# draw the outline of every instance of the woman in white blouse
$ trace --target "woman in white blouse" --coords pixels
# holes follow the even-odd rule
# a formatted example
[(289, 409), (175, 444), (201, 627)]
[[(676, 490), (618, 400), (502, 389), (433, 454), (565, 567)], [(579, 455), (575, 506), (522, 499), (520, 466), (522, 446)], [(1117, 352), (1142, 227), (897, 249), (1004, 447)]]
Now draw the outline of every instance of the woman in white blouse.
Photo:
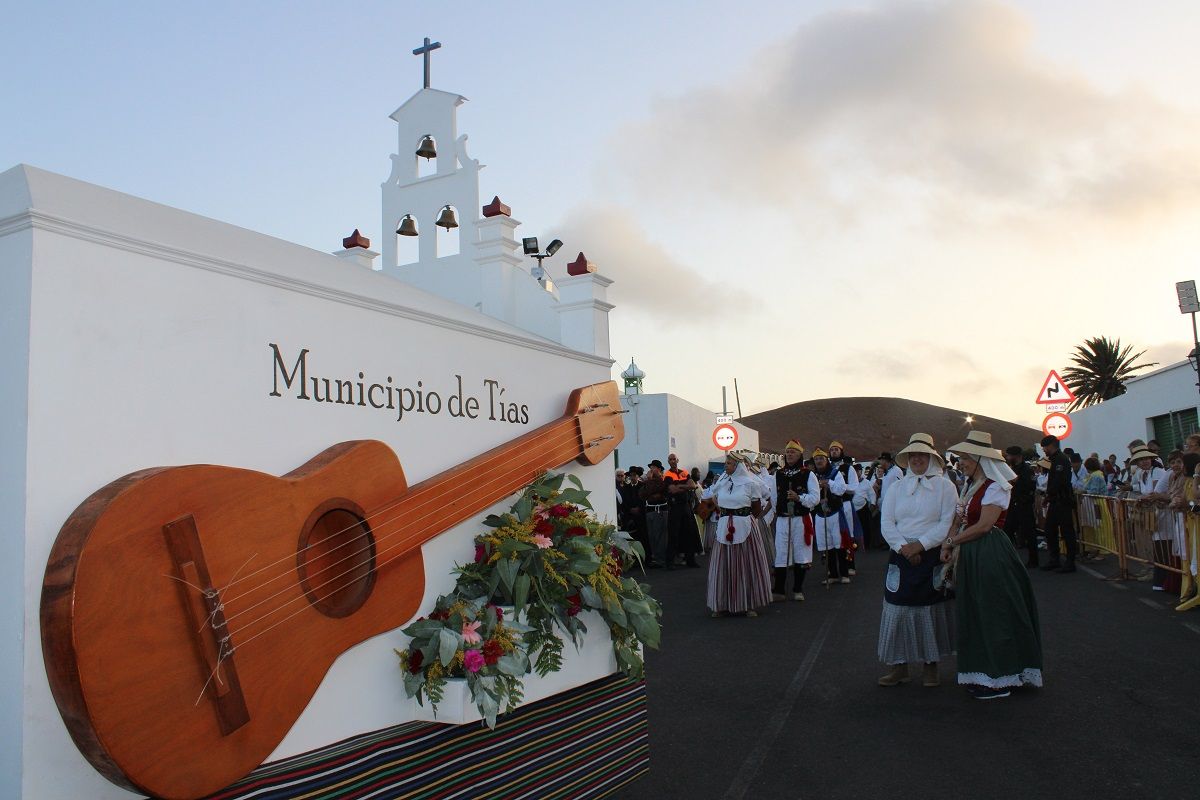
[(703, 494), (703, 499), (714, 499), (719, 509), (713, 514), (717, 519), (713, 547), (709, 557), (707, 603), (714, 618), (730, 613), (756, 617), (758, 608), (771, 603), (771, 590), (768, 565), (760, 537), (753, 538), (753, 519), (761, 513), (763, 489), (762, 483), (748, 471), (742, 457), (731, 452), (726, 459), (725, 471)]
[(958, 681), (978, 700), (1007, 697), (1014, 686), (1042, 686), (1043, 659), (1037, 606), (1025, 565), (1002, 528), (1011, 493), (1011, 481), (1016, 477), (999, 450), (992, 447), (990, 434), (972, 430), (965, 441), (949, 448), (961, 458), (965, 480), (951, 532), (942, 543), (942, 562), (954, 564)]
[(881, 686), (895, 686), (909, 681), (909, 663), (924, 663), (923, 685), (930, 688), (939, 685), (938, 662), (955, 649), (953, 612), (945, 592), (935, 585), (935, 573), (939, 572), (940, 547), (954, 519), (957, 495), (954, 484), (943, 477), (944, 462), (928, 434), (916, 433), (896, 456), (896, 462), (908, 471), (905, 476), (891, 485), (884, 497), (881, 512), (881, 533), (890, 549), (878, 645), (878, 658), (892, 669), (877, 680)]

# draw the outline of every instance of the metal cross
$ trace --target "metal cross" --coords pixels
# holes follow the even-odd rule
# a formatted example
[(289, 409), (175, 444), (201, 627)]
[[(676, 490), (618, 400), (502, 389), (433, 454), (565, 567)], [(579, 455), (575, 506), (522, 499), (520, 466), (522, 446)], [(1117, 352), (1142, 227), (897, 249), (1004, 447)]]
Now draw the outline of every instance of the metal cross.
[(424, 88), (430, 88), (430, 55), (432, 51), (438, 49), (442, 46), (440, 42), (433, 42), (426, 36), (422, 47), (417, 48), (412, 51), (414, 55), (422, 55), (424, 60)]

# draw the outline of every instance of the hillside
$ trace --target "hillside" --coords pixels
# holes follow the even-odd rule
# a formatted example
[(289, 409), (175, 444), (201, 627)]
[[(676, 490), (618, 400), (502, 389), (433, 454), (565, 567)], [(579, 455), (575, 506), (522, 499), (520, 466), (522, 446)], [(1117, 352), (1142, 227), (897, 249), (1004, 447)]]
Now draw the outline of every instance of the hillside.
[(971, 428), (991, 433), (996, 447), (1001, 450), (1014, 443), (1030, 448), (1043, 437), (1040, 430), (976, 414), (972, 425), (966, 423), (966, 412), (905, 399), (881, 397), (852, 397), (819, 399), (800, 402), (740, 418), (739, 422), (759, 431), (762, 451), (781, 452), (789, 438), (797, 438), (810, 454), (816, 446), (827, 447), (832, 438), (841, 441), (850, 455), (861, 460), (870, 460), (883, 451), (896, 452), (906, 444), (910, 435), (917, 431), (932, 434), (939, 451), (962, 440)]

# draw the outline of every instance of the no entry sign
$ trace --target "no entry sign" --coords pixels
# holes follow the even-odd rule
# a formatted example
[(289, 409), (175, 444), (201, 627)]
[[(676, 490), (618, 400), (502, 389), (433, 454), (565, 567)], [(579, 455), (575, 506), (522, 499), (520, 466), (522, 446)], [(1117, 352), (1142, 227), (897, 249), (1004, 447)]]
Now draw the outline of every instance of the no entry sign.
[(723, 451), (729, 451), (737, 445), (738, 441), (738, 432), (731, 424), (722, 424), (715, 427), (712, 437), (712, 441), (717, 448)]
[(1072, 424), (1070, 418), (1064, 413), (1051, 413), (1045, 417), (1042, 426), (1043, 434), (1056, 436), (1060, 441), (1068, 438), (1072, 430)]

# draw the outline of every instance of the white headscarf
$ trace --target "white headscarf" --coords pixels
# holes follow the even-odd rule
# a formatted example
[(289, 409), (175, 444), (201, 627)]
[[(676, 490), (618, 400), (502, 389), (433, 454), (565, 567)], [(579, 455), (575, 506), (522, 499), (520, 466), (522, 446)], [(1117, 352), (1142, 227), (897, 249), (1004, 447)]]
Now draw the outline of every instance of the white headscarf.
[[(980, 456), (976, 454), (967, 454), (978, 462), (980, 470), (986, 478), (1006, 486), (1010, 484), (1012, 480), (1016, 478), (1016, 474), (1005, 461), (993, 458)], [(972, 492), (977, 483), (982, 483), (977, 474), (969, 477), (969, 482), (966, 488), (968, 495)]]
[(919, 475), (913, 473), (911, 466), (911, 458), (909, 462), (909, 469), (898, 483), (909, 496), (914, 495), (918, 489), (923, 487), (927, 490), (933, 490), (931, 479), (943, 477), (943, 469), (941, 460), (931, 455), (925, 472)]

